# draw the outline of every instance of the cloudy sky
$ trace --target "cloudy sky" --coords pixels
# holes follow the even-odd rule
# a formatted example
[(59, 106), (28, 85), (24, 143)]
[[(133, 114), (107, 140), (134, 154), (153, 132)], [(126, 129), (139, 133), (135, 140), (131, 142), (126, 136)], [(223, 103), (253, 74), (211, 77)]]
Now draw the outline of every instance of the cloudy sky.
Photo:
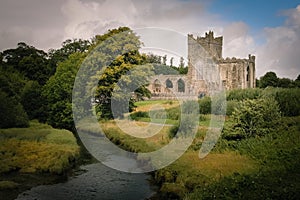
[(184, 35), (191, 33), (195, 35), (204, 36), (205, 31), (213, 30), (216, 36), (224, 35), (223, 57), (235, 57), (246, 58), (250, 53), (257, 56), (257, 78), (263, 75), (268, 71), (274, 71), (279, 76), (295, 79), (300, 72), (300, 0), (280, 0), (264, 1), (254, 0), (250, 1), (228, 0), (50, 0), (0, 0), (0, 51), (10, 48), (14, 48), (18, 42), (23, 41), (38, 48), (46, 51), (51, 48), (58, 48), (65, 39), (72, 38), (79, 38), (88, 39), (97, 34), (102, 34), (109, 29), (125, 26), (135, 29), (146, 27), (154, 27), (174, 30)]

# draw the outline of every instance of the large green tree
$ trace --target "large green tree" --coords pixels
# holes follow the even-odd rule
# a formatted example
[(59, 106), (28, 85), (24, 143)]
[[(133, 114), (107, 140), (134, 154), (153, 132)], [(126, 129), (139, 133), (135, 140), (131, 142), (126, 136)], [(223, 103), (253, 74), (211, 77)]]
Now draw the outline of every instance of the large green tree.
[(44, 109), (44, 100), (41, 95), (42, 91), (42, 88), (37, 81), (27, 81), (23, 89), (21, 94), (21, 98), (20, 102), (23, 106), (25, 110), (28, 115), (29, 119), (37, 119), (41, 121), (45, 121), (45, 113), (43, 107)]
[(300, 88), (300, 73), (295, 80), (295, 82), (294, 80), (295, 86)]
[(21, 73), (27, 78), (31, 80), (37, 81), (39, 84), (43, 85), (49, 78), (54, 70), (51, 67), (48, 62), (48, 55), (44, 51), (36, 49), (35, 47), (27, 45), (27, 44), (23, 42), (19, 42), (16, 49), (10, 49), (3, 51), (2, 56), (3, 62), (7, 65), (5, 66), (10, 66)]
[(23, 108), (23, 107), (15, 97), (11, 96), (10, 96), (6, 93), (0, 88), (0, 111), (1, 109), (0, 116), (0, 128), (4, 128), (21, 127), (27, 127), (29, 124), (29, 120), (27, 115)]
[(28, 117), (21, 103), (20, 105), (21, 96), (24, 86), (26, 83), (24, 76), (14, 69), (10, 67), (4, 67), (5, 63), (1, 63), (0, 66), (0, 103), (0, 128), (23, 127), (28, 126)]
[(57, 49), (50, 49), (48, 53), (49, 57), (49, 62), (53, 69), (55, 69), (58, 63), (61, 62), (65, 61), (71, 54), (78, 52), (83, 53), (88, 51), (91, 45), (91, 43), (89, 40), (75, 39), (66, 39), (62, 44), (61, 48)]
[(278, 81), (278, 87), (287, 88), (291, 88), (295, 87), (294, 81), (288, 78), (279, 78)]
[(276, 87), (278, 86), (278, 82), (279, 80), (275, 72), (268, 72), (263, 76), (261, 77), (259, 83), (260, 83), (259, 87), (264, 88), (268, 87), (268, 86), (272, 87)]
[(84, 53), (74, 53), (69, 56), (69, 58), (64, 61), (59, 63), (55, 74), (51, 77), (43, 88), (42, 96), (47, 105), (45, 108), (47, 112), (47, 123), (55, 127), (59, 128), (63, 128), (67, 129), (72, 130), (74, 126), (73, 122), (72, 111), (72, 93), (73, 85), (75, 80), (76, 74), (85, 55)]
[(0, 66), (0, 86), (3, 92), (5, 92), (8, 96), (12, 96), (18, 100), (20, 100), (20, 98), (24, 85), (25, 87), (26, 81), (24, 75), (23, 75), (12, 67), (8, 67), (1, 65)]
[[(139, 39), (133, 31), (126, 27), (121, 27), (118, 29), (110, 30), (108, 33), (101, 36), (96, 36), (96, 41), (95, 50), (92, 57), (87, 59), (96, 60), (98, 61), (94, 64), (99, 67), (100, 72), (95, 78), (99, 82), (95, 93), (95, 97), (98, 103), (96, 109), (100, 118), (113, 118), (113, 113), (111, 108), (112, 98), (115, 89), (123, 76), (126, 76), (127, 73), (137, 67), (146, 63), (147, 58), (138, 51), (142, 44)], [(133, 86), (139, 78), (145, 79), (149, 74), (139, 72), (135, 70), (135, 73), (140, 75), (133, 76), (132, 74), (128, 76), (126, 81), (121, 82), (129, 87)], [(122, 101), (128, 97), (123, 96), (123, 98), (119, 96), (120, 97), (114, 98), (115, 105), (120, 105), (119, 110), (114, 113), (118, 116), (114, 117), (122, 117), (122, 113), (125, 112), (125, 102)], [(150, 93), (145, 86), (138, 87), (135, 92), (137, 97), (140, 98), (143, 96), (149, 96)], [(134, 97), (129, 98), (129, 111), (133, 108)], [(129, 91), (133, 93), (135, 91)]]

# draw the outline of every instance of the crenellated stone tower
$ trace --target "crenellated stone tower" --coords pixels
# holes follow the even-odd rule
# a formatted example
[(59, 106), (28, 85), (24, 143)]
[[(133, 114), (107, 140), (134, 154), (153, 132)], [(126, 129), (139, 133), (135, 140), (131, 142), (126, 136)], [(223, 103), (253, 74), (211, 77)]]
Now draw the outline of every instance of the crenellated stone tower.
[[(238, 88), (244, 89), (247, 88), (255, 88), (255, 56), (251, 55), (244, 59), (238, 59), (234, 57), (224, 59), (222, 56), (223, 36), (214, 38), (214, 34), (211, 30), (207, 33), (205, 33), (205, 37), (198, 37), (194, 38), (193, 35), (188, 35), (188, 54), (189, 66), (188, 73), (189, 79), (196, 81), (199, 80), (212, 80), (216, 81), (219, 76), (220, 82), (227, 90)], [(214, 75), (218, 75), (218, 77), (214, 77)]]
[(223, 38), (222, 36), (214, 38), (214, 32), (210, 31), (208, 32), (210, 33), (205, 33), (205, 37), (197, 37), (196, 41), (207, 51), (211, 54), (211, 56), (217, 59), (221, 59), (222, 58), (222, 54)]
[(195, 98), (213, 94), (213, 91), (221, 87), (225, 88), (227, 90), (236, 89), (255, 88), (255, 56), (249, 54), (248, 58), (241, 59), (233, 57), (224, 59), (222, 55), (223, 37), (214, 37), (214, 32), (210, 31), (205, 33), (205, 37), (195, 37), (189, 33), (188, 38), (188, 75), (157, 75), (152, 77), (148, 88), (152, 93), (152, 98), (157, 99), (172, 99), (177, 97), (184, 98), (193, 96)]

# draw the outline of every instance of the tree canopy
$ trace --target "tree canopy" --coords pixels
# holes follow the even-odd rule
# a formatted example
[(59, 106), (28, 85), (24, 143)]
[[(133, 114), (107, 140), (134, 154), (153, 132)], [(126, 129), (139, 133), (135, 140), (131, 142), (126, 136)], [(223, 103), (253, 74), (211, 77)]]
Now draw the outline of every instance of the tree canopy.
[[(87, 58), (87, 63), (92, 63), (92, 66), (96, 67), (101, 73), (93, 77), (97, 82), (97, 87), (95, 91), (95, 97), (97, 104), (96, 109), (100, 118), (113, 118), (113, 113), (111, 107), (113, 92), (121, 78), (134, 68), (147, 63), (145, 55), (140, 54), (139, 50), (142, 44), (137, 35), (133, 31), (126, 27), (120, 27), (120, 28), (111, 30), (107, 33), (101, 36), (96, 36), (94, 41), (95, 45), (91, 56)], [(127, 84), (133, 83), (134, 79), (141, 78), (145, 80), (146, 74), (136, 71), (140, 76), (127, 76), (127, 80), (122, 83)], [(140, 99), (143, 96), (149, 96), (150, 93), (144, 85), (137, 89), (137, 95)], [(116, 104), (120, 104), (127, 97), (123, 96), (114, 99)], [(134, 98), (129, 98), (129, 112), (133, 107)], [(123, 108), (122, 111), (118, 112), (117, 117), (122, 117)]]
[(275, 72), (267, 72), (262, 78), (261, 76), (260, 83), (260, 87), (263, 88), (270, 86), (275, 87), (278, 85), (278, 78)]
[(48, 123), (54, 127), (63, 128), (67, 129), (72, 130), (73, 126), (72, 105), (72, 93), (73, 85), (75, 80), (76, 74), (81, 63), (85, 56), (85, 54), (81, 53), (74, 53), (69, 56), (69, 58), (64, 61), (59, 63), (56, 72), (48, 81), (44, 87), (42, 94), (43, 98), (46, 102), (47, 123)]
[(16, 49), (10, 49), (3, 51), (2, 56), (3, 62), (8, 66), (12, 67), (16, 70), (23, 74), (24, 76), (30, 80), (34, 80), (38, 82), (38, 83), (42, 85), (46, 83), (46, 82), (52, 74), (53, 70), (49, 64), (47, 57), (48, 57), (47, 53), (41, 50), (39, 50), (32, 46), (30, 46), (23, 42), (19, 42)]
[(272, 87), (289, 88), (291, 88), (300, 87), (300, 83), (299, 78), (300, 80), (300, 75), (298, 75), (297, 79), (293, 80), (288, 78), (281, 78), (277, 77), (276, 73), (274, 72), (267, 72), (265, 75), (260, 78), (260, 80), (257, 80), (258, 85), (257, 86), (261, 88)]

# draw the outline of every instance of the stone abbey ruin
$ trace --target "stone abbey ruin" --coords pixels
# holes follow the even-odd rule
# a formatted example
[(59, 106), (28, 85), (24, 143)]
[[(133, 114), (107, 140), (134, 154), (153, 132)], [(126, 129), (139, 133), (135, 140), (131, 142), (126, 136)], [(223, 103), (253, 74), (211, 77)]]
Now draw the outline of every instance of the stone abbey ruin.
[(224, 90), (229, 90), (238, 88), (242, 89), (255, 87), (255, 56), (249, 55), (248, 59), (230, 58), (223, 59), (222, 55), (223, 37), (215, 37), (213, 32), (209, 30), (209, 33), (205, 33), (205, 37), (196, 37), (195, 39), (193, 35), (187, 35), (188, 45), (188, 71), (187, 75), (156, 75), (151, 77), (149, 86), (148, 87), (152, 94), (152, 99), (164, 99), (187, 98), (200, 98), (207, 95), (212, 95), (216, 91), (221, 89)]

